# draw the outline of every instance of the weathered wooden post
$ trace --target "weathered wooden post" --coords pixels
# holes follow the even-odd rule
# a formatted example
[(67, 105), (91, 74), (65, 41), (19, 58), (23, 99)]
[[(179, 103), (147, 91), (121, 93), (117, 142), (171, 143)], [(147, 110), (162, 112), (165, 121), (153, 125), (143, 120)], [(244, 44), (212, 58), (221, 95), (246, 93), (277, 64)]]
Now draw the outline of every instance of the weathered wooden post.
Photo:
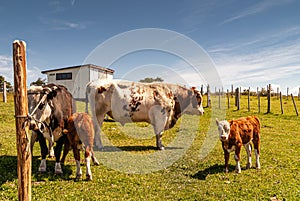
[(231, 93), (230, 95), (228, 88), (227, 90), (227, 97), (228, 109), (230, 108), (230, 99)]
[(280, 102), (281, 110), (281, 114), (284, 114), (283, 106), (282, 97), (282, 93), (280, 91)]
[(267, 109), (267, 113), (270, 113), (271, 111), (271, 85), (270, 83), (267, 87), (267, 98), (268, 102)]
[(248, 110), (250, 113), (250, 88), (249, 86), (248, 93)]
[(219, 89), (218, 100), (218, 104), (220, 110), (221, 108), (221, 90)]
[(279, 98), (279, 87), (277, 87), (277, 92), (276, 95), (278, 101)]
[(300, 89), (299, 87), (298, 95), (298, 99), (300, 102)]
[(211, 107), (211, 100), (210, 91), (210, 87), (211, 86), (207, 85), (207, 107)]
[(289, 92), (289, 88), (287, 86), (287, 99), (288, 101)]
[(240, 89), (241, 88), (237, 87), (236, 92), (236, 102), (237, 110), (240, 110)]
[(22, 201), (26, 201), (31, 200), (31, 157), (30, 142), (28, 134), (28, 127), (25, 122), (28, 114), (28, 102), (27, 98), (26, 75), (26, 43), (23, 41), (19, 41), (17, 40), (13, 42), (13, 53), (14, 75), (14, 96), (15, 112), (16, 134), (17, 155), (18, 161), (17, 169), (18, 173), (18, 199)]
[(292, 99), (295, 111), (297, 116), (299, 115), (298, 112), (296, 104), (294, 98), (293, 94), (291, 94)]
[(258, 105), (258, 113), (260, 113), (260, 100), (261, 92), (260, 92), (258, 87), (257, 86), (257, 91)]
[(7, 101), (7, 93), (6, 86), (6, 82), (4, 79), (3, 86), (3, 102), (6, 103)]

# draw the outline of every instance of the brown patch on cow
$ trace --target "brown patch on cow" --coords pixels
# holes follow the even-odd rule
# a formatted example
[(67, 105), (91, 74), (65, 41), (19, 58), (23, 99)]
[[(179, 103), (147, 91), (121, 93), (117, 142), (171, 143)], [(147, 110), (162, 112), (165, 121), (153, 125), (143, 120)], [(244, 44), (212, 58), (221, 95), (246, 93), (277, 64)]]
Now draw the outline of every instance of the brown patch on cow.
[(105, 89), (107, 88), (105, 88), (102, 86), (98, 88), (98, 93), (100, 94), (108, 90)]

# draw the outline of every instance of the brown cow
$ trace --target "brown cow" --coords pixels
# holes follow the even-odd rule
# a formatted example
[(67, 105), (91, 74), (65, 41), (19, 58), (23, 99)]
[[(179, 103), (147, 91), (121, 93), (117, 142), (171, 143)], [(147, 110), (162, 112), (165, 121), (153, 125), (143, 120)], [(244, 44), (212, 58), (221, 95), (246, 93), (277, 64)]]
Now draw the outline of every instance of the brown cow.
[[(94, 164), (99, 166), (99, 163), (95, 157), (93, 150), (94, 134), (93, 123), (91, 118), (88, 114), (84, 113), (74, 113), (68, 120), (67, 128), (63, 130), (64, 134), (67, 134), (68, 142), (66, 142), (65, 146), (69, 147), (70, 145), (73, 150), (74, 156), (76, 163), (76, 178), (80, 180), (82, 173), (80, 166), (80, 149), (84, 148), (85, 150), (86, 173), (86, 180), (92, 180), (92, 175), (90, 165), (90, 159), (92, 158)], [(63, 156), (61, 162), (63, 163), (67, 154), (65, 151), (70, 149), (64, 149)]]
[(216, 119), (217, 124), (219, 133), (219, 137), (222, 142), (223, 152), (224, 150), (225, 166), (225, 172), (228, 172), (228, 164), (230, 152), (235, 151), (236, 169), (236, 173), (241, 173), (240, 160), (240, 151), (243, 144), (247, 152), (248, 160), (246, 168), (251, 168), (252, 163), (251, 158), (252, 150), (251, 141), (253, 142), (256, 158), (256, 169), (260, 169), (259, 155), (260, 153), (260, 121), (258, 117), (254, 116), (247, 116), (249, 117), (244, 117), (234, 120), (233, 120), (225, 121), (227, 120), (219, 121)]

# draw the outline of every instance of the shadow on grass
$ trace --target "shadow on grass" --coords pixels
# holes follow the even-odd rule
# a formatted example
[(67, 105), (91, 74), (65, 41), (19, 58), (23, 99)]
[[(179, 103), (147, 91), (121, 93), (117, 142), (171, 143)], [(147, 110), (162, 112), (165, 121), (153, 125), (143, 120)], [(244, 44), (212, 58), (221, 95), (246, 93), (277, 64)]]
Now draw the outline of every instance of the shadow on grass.
[[(206, 177), (211, 174), (216, 174), (225, 172), (224, 171), (224, 165), (223, 165), (218, 164), (214, 165), (203, 170), (197, 172), (196, 174), (192, 175), (191, 174), (191, 178), (202, 180), (206, 180)], [(235, 168), (235, 166), (233, 165), (229, 165), (229, 172), (233, 171)]]
[[(70, 165), (68, 165), (62, 166), (64, 174), (60, 176), (61, 175), (55, 175), (54, 173), (55, 163), (54, 159), (47, 159), (47, 172), (43, 173), (38, 172), (38, 168), (40, 164), (40, 157), (36, 156), (35, 155), (32, 159), (32, 181), (46, 181), (67, 180), (71, 180), (70, 175), (72, 175), (72, 170)], [(17, 168), (17, 156), (12, 156), (2, 155), (4, 156), (0, 156), (0, 186), (6, 182), (8, 181), (12, 181), (18, 179)]]
[[(127, 152), (135, 151), (137, 152), (142, 151), (146, 151), (153, 150), (158, 151), (158, 148), (154, 146), (115, 146), (105, 146), (104, 148), (100, 149), (94, 148), (94, 151), (111, 152), (112, 152), (129, 151)], [(182, 149), (184, 148), (178, 147), (165, 147), (166, 150), (171, 150)]]

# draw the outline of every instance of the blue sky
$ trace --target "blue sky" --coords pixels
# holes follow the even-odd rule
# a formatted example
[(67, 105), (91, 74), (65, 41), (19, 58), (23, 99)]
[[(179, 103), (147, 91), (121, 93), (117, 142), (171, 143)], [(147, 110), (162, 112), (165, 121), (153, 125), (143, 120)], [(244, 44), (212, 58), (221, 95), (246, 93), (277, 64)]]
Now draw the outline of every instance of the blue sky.
[[(39, 77), (45, 76), (39, 71), (49, 69), (82, 64), (95, 48), (116, 35), (136, 29), (151, 28), (165, 29), (177, 32), (194, 41), (210, 56), (225, 88), (229, 88), (231, 84), (247, 87), (265, 87), (269, 82), (275, 87), (280, 86), (284, 91), (286, 87), (297, 89), (300, 84), (300, 16), (299, 12), (300, 1), (294, 0), (245, 1), (231, 0), (226, 1), (214, 0), (156, 1), (126, 0), (96, 1), (69, 0), (61, 1), (17, 1), (13, 0), (0, 2), (0, 75), (4, 75), (6, 79), (12, 82), (12, 42), (17, 39), (26, 40), (27, 47), (28, 82), (34, 81)], [(168, 82), (178, 75), (178, 80), (187, 80), (196, 85), (204, 81), (191, 75), (195, 72), (185, 68), (186, 64), (179, 58), (163, 52), (146, 50), (141, 52), (131, 53), (115, 62), (109, 67), (116, 70), (115, 77), (137, 80), (147, 76), (161, 76)], [(102, 67), (101, 63), (94, 63)]]

